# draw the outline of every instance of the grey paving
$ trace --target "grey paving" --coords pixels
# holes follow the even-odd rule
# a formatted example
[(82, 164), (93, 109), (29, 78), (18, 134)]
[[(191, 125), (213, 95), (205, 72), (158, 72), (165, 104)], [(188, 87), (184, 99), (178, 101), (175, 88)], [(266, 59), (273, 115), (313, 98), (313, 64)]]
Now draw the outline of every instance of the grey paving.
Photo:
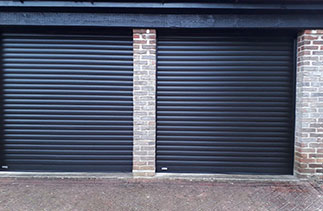
[(23, 178), (0, 178), (0, 210), (26, 211), (53, 210), (63, 211), (66, 210), (89, 210), (93, 211), (98, 210), (111, 210), (115, 211), (122, 210), (155, 211), (153, 210), (174, 211), (182, 211), (199, 210), (203, 211), (214, 210), (237, 210), (241, 211), (260, 210), (268, 211), (281, 210), (292, 211), (305, 210), (323, 210), (323, 182), (295, 181), (280, 182), (238, 181), (208, 181), (180, 179), (135, 179), (131, 178), (117, 179), (75, 179), (71, 178), (67, 179)]

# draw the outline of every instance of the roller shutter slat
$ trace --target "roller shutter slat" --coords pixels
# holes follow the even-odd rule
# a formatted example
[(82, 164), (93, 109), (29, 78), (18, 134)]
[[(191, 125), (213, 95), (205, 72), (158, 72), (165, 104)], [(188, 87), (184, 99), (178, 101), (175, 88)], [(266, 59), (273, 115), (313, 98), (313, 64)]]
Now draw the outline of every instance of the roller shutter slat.
[(214, 33), (196, 33), (192, 31), (188, 33), (160, 33), (158, 37), (157, 70), (157, 172), (163, 172), (166, 168), (168, 172), (214, 173), (261, 174), (292, 174), (293, 118), (292, 110), (293, 104), (293, 38), (288, 36), (265, 36), (224, 34)]
[(39, 171), (130, 172), (132, 168), (133, 113), (132, 90), (133, 77), (132, 68), (132, 36), (129, 30), (94, 34), (86, 32), (72, 33), (4, 33), (2, 37), (3, 47), (3, 56), (4, 132), (3, 136), (4, 152), (3, 156), (5, 164), (12, 171)]

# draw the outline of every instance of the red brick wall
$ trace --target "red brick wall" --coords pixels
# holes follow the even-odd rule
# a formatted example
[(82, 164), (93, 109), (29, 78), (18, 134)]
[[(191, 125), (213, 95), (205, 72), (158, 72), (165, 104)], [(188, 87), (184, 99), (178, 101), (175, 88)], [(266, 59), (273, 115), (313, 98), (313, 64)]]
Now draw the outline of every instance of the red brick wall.
[(296, 117), (295, 140), (295, 174), (300, 177), (318, 177), (323, 178), (323, 30), (305, 30), (298, 35), (297, 59), (297, 74), (296, 97)]
[(155, 175), (155, 152), (156, 144), (155, 146), (156, 136), (156, 99), (156, 55), (156, 29), (133, 29), (133, 50), (134, 72), (133, 90), (134, 110), (134, 128), (133, 165), (133, 176), (151, 176)]

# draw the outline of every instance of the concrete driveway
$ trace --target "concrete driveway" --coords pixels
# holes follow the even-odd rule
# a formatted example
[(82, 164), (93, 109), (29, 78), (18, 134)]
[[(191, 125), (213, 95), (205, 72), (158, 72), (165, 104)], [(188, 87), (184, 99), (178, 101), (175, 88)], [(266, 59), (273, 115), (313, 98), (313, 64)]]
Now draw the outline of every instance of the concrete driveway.
[(241, 211), (246, 210), (250, 211), (259, 210), (298, 210), (302, 211), (307, 210), (323, 210), (323, 183), (299, 181), (279, 182), (223, 181), (210, 181), (174, 179), (134, 179), (130, 178), (120, 179), (50, 179), (0, 178), (0, 210), (10, 210), (15, 211), (24, 210), (28, 211), (53, 210), (63, 211), (64, 210), (75, 210), (79, 211), (86, 210), (94, 211), (99, 210), (110, 210), (114, 211), (123, 210), (133, 210), (152, 211), (156, 210), (175, 211), (182, 211), (199, 210), (203, 211), (214, 210), (237, 210)]

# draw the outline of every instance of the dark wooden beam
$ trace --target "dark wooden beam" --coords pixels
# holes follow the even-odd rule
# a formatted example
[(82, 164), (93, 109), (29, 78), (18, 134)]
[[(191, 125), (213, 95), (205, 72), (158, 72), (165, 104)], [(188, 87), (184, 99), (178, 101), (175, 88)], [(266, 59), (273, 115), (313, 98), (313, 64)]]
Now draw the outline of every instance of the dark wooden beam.
[(270, 4), (269, 1), (264, 1), (260, 3), (249, 3), (243, 2), (229, 3), (215, 3), (211, 1), (200, 1), (199, 3), (185, 2), (178, 3), (163, 1), (148, 2), (142, 1), (115, 1), (117, 2), (109, 1), (105, 2), (91, 1), (16, 1), (0, 1), (0, 8), (8, 9), (9, 8), (41, 8), (45, 9), (56, 8), (94, 8), (137, 9), (176, 9), (180, 10), (189, 9), (204, 9), (211, 10), (209, 9), (226, 10), (291, 10), (304, 11), (323, 10), (323, 1), (306, 2), (302, 1), (296, 1), (296, 3), (290, 2), (286, 2), (284, 3), (272, 1)]
[(293, 28), (297, 29), (304, 28), (323, 28), (323, 14), (285, 14), (287, 15), (273, 14), (236, 15), (228, 14), (223, 15), (211, 14), (142, 14), (108, 13), (54, 13), (32, 12), (0, 12), (0, 25), (3, 26), (87, 26), (110, 27), (144, 28)]

